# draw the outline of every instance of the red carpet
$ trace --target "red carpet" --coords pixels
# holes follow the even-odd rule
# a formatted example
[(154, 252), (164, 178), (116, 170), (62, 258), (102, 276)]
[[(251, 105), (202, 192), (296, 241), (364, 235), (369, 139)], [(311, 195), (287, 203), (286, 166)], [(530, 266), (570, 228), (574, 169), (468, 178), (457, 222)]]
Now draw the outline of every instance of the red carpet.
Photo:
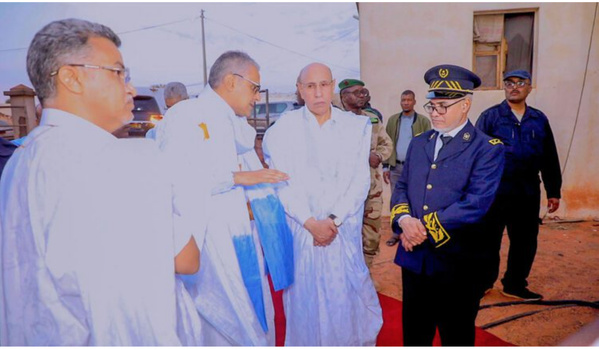
[[(377, 339), (377, 346), (402, 346), (403, 344), (401, 311), (402, 313), (402, 302), (393, 298), (380, 294), (378, 294), (383, 313), (383, 325)], [(271, 284), (271, 293), (273, 293), (273, 299), (275, 311), (276, 341), (276, 346), (284, 346), (286, 323), (283, 307), (282, 298), (282, 292), (274, 292)], [(475, 346), (512, 346), (512, 344), (506, 342), (490, 333), (476, 327)], [(440, 346), (440, 340), (437, 333), (433, 345)]]

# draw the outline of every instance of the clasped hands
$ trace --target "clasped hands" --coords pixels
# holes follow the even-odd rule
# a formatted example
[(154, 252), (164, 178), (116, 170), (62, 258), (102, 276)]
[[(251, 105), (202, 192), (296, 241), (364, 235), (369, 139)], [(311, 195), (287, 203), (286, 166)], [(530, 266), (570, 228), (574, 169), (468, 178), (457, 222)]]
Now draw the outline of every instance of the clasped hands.
[(399, 235), (402, 245), (406, 251), (412, 252), (414, 247), (424, 242), (427, 238), (427, 232), (423, 224), (416, 218), (410, 217), (406, 217), (399, 222), (402, 229), (403, 233)]
[(313, 216), (304, 222), (304, 227), (310, 232), (313, 237), (313, 245), (316, 246), (322, 246), (322, 247), (330, 245), (336, 237), (338, 233), (338, 228), (334, 223), (332, 219), (328, 218), (320, 220), (316, 220)]

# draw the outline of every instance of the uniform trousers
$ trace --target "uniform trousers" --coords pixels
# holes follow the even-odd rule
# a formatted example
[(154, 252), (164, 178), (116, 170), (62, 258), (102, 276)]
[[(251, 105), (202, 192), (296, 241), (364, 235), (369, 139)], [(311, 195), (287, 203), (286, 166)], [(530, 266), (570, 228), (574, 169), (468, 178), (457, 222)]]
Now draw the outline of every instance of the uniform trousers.
[(390, 180), (391, 192), (393, 192), (395, 187), (395, 184), (399, 181), (401, 174), (402, 173), (404, 164), (398, 162), (396, 166), (391, 166), (389, 167), (390, 175)]
[(431, 346), (437, 327), (439, 331), (442, 346), (473, 346), (475, 338), (475, 321), (483, 293), (476, 283), (476, 277), (468, 270), (459, 271), (448, 273), (438, 273), (434, 275), (427, 275), (423, 273), (418, 273), (402, 268), (403, 303), (402, 318), (403, 326), (404, 346)]
[(527, 279), (530, 273), (537, 249), (537, 241), (539, 229), (540, 192), (531, 194), (505, 195), (498, 194), (485, 219), (488, 234), (491, 261), (488, 288), (492, 287), (499, 274), (501, 240), (506, 226), (509, 240), (509, 248), (507, 266), (502, 282), (504, 288), (514, 290), (525, 288), (528, 284)]
[(379, 252), (381, 220), (383, 201), (382, 194), (383, 190), (382, 185), (383, 180), (382, 179), (378, 168), (370, 168), (371, 179), (371, 183), (368, 195), (365, 202), (362, 232), (363, 250), (365, 261), (368, 268), (371, 269), (373, 264), (374, 258)]

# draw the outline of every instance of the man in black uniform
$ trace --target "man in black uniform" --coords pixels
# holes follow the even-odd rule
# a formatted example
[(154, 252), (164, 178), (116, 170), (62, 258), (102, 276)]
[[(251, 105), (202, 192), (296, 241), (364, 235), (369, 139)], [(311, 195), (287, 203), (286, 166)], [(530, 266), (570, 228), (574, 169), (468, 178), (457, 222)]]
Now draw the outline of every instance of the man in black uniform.
[(467, 115), (471, 107), (473, 90), (481, 84), (480, 78), (465, 68), (451, 65), (441, 65), (431, 68), (425, 75), (425, 81), (430, 85), (428, 97), (431, 101), (423, 107), (430, 114), (433, 129), (414, 137), (409, 145), (403, 171), (392, 195), (391, 223), (393, 231), (399, 235), (400, 241), (395, 262), (402, 267), (404, 346), (431, 346), (437, 327), (444, 346), (474, 346), (475, 321), (483, 291), (480, 273), (485, 262), (485, 230), (478, 225), (491, 205), (500, 182), (504, 159), (501, 141), (488, 137), (469, 122)]
[(490, 233), (492, 253), (494, 261), (487, 287), (491, 289), (498, 276), (500, 258), (499, 254), (503, 232), (506, 225), (510, 242), (506, 272), (502, 280), (504, 295), (525, 300), (541, 300), (543, 295), (528, 290), (527, 281), (536, 253), (539, 228), (540, 195), (539, 172), (541, 173), (548, 200), (548, 214), (558, 210), (562, 180), (558, 155), (553, 135), (547, 117), (539, 110), (526, 105), (526, 99), (532, 89), (531, 76), (527, 71), (517, 70), (504, 74), (504, 87), (506, 99), (500, 104), (483, 111), (475, 126), (490, 136), (502, 140), (505, 145), (505, 167), (497, 196), (487, 218)]

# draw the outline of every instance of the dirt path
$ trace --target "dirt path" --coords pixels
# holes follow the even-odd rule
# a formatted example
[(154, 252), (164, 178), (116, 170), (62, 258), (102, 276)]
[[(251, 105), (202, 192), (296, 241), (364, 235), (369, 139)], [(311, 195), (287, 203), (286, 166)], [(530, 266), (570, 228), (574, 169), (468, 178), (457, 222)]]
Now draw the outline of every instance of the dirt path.
[[(544, 294), (545, 300), (570, 300), (599, 301), (599, 222), (565, 223), (553, 223), (546, 220), (547, 223), (541, 226), (538, 251), (529, 280), (531, 290)], [(529, 305), (519, 305), (506, 307), (494, 307), (481, 310), (476, 321), (478, 327), (514, 315), (534, 310), (546, 310), (541, 312), (487, 329), (488, 331), (504, 340), (520, 346), (550, 346), (557, 345), (562, 341), (599, 317), (599, 310), (588, 307), (570, 307), (553, 309), (549, 306)], [(401, 300), (401, 272), (399, 267), (393, 263), (396, 247), (386, 247), (385, 242), (390, 236), (389, 226), (384, 224), (381, 242), (381, 253), (375, 258), (374, 279), (381, 293)], [(482, 305), (515, 300), (500, 294), (501, 283), (497, 280), (495, 288), (481, 300)], [(509, 242), (505, 233), (501, 253), (502, 257), (500, 277), (505, 270), (507, 250)], [(388, 218), (383, 218), (383, 223), (388, 222)]]

